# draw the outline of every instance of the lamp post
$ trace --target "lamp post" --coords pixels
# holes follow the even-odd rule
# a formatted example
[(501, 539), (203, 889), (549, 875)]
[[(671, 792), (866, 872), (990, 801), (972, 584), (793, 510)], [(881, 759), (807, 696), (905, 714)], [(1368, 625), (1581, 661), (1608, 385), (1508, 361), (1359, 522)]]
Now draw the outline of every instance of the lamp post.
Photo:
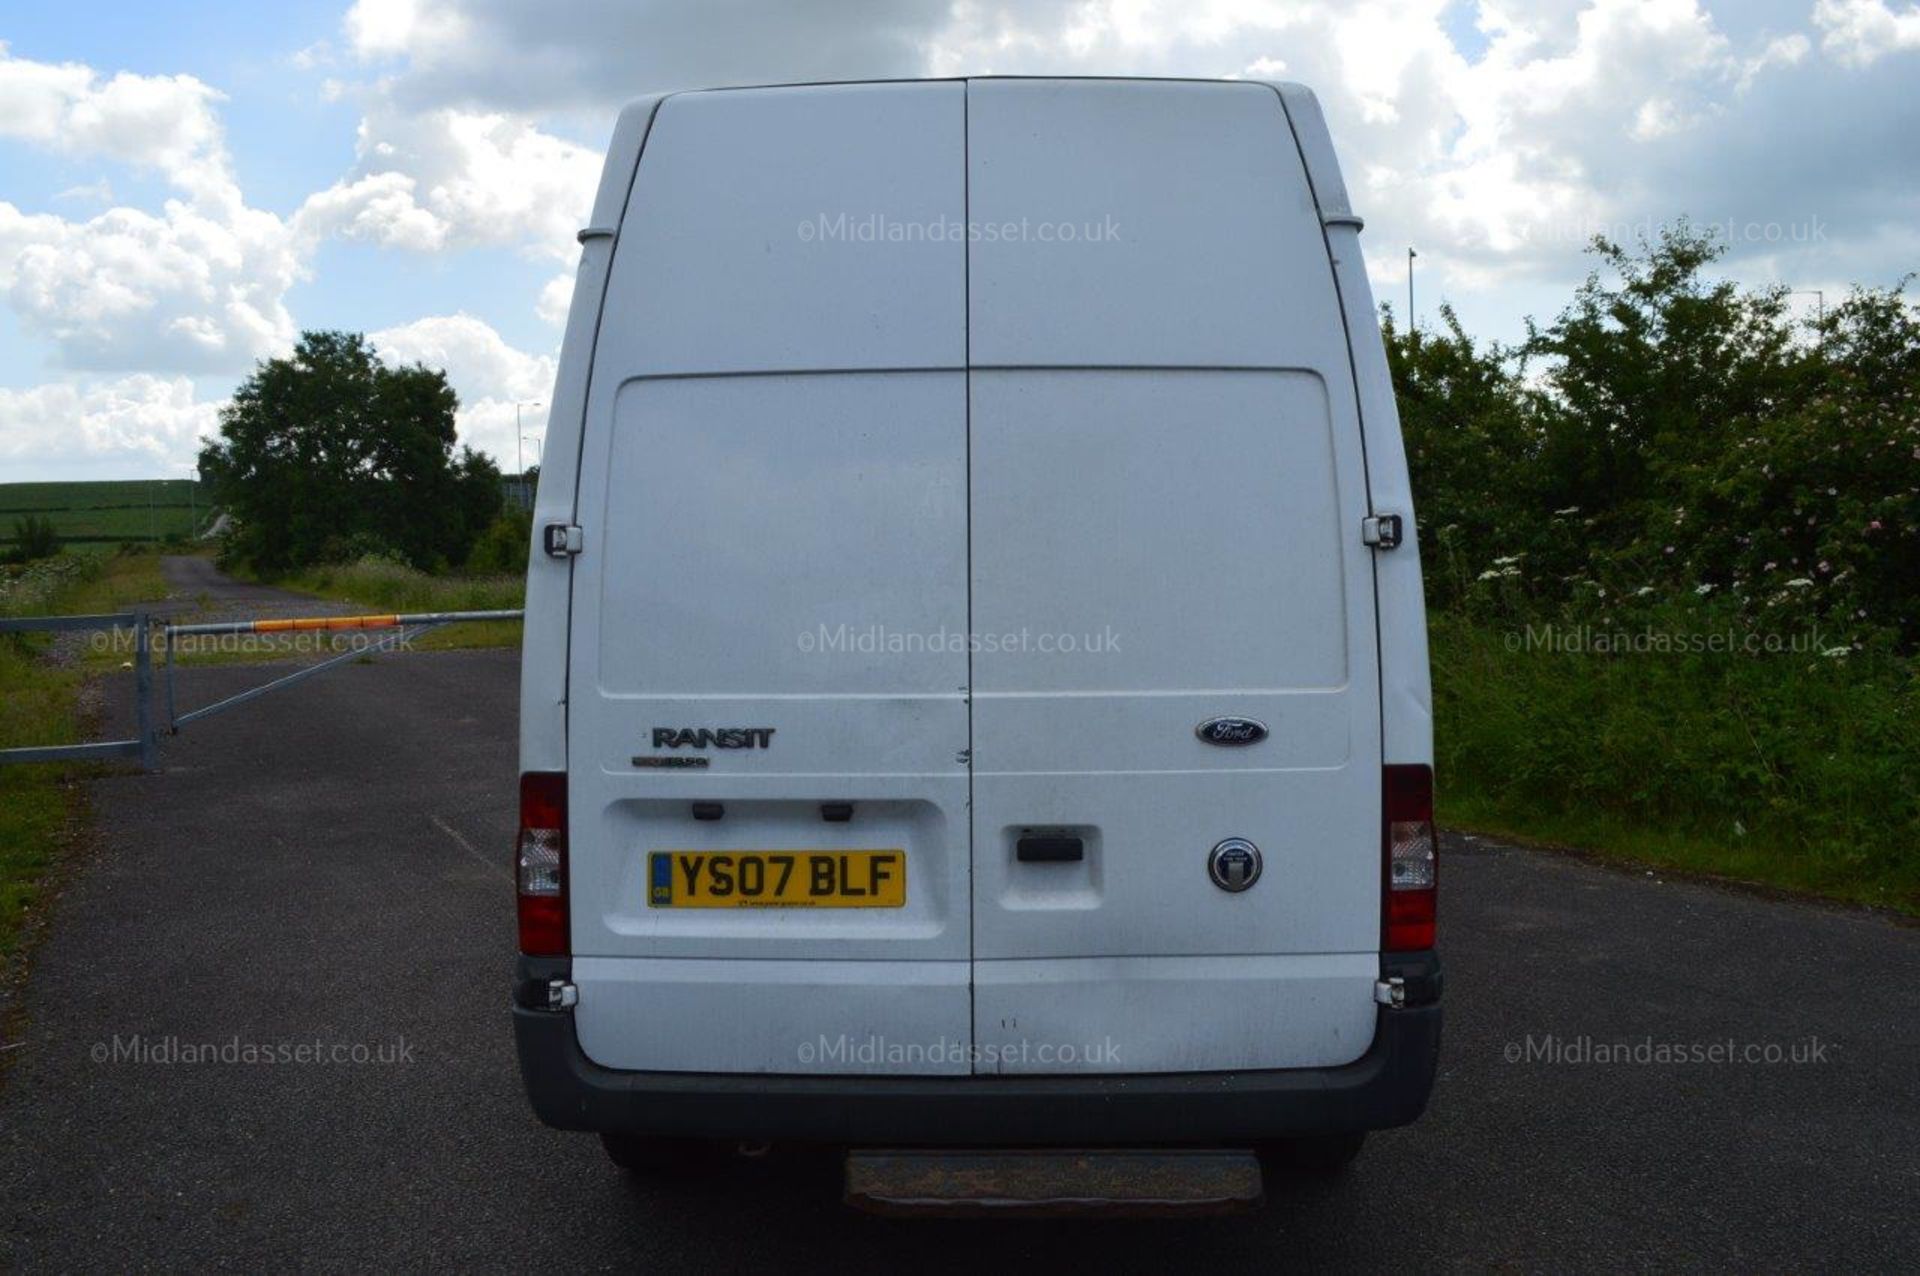
[[(536, 445), (536, 466), (543, 466), (544, 448), (544, 435), (536, 433), (522, 434), (523, 439), (532, 439)], [(525, 472), (523, 467), (522, 474), (524, 487), (524, 476)]]
[(515, 405), (516, 415), (516, 457), (521, 504), (523, 509), (530, 508), (526, 486), (524, 460), (522, 444), (522, 407), (527, 406), (541, 407), (541, 401), (517, 401)]
[(1414, 262), (1418, 252), (1410, 245), (1408, 249), (1408, 276), (1407, 280), (1408, 300), (1407, 326), (1410, 336), (1417, 331), (1414, 307)]

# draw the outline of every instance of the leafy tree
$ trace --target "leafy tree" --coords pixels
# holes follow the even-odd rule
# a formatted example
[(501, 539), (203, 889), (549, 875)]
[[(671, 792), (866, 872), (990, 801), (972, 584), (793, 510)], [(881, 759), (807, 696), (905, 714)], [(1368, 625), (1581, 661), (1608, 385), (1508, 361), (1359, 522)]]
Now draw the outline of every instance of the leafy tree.
[(1411, 336), (1383, 323), (1429, 559), (1431, 600), (1537, 613), (1573, 608), (1579, 619), (1604, 620), (1629, 606), (1727, 609), (1774, 630), (1817, 620), (1836, 642), (1920, 647), (1920, 317), (1903, 289), (1857, 289), (1816, 326), (1795, 322), (1781, 287), (1747, 291), (1708, 276), (1723, 246), (1684, 224), (1633, 252), (1601, 238), (1591, 246), (1600, 263), (1557, 318), (1513, 350), (1476, 347), (1449, 312), (1442, 331)]
[(1441, 306), (1442, 330), (1422, 333), (1397, 329), (1391, 310), (1383, 308), (1382, 330), (1428, 558), (1430, 587), (1437, 596), (1456, 597), (1470, 577), (1495, 559), (1520, 553), (1528, 547), (1513, 540), (1517, 523), (1544, 501), (1538, 470), (1547, 401), (1523, 383), (1514, 353), (1499, 346), (1477, 347), (1450, 306)]
[(527, 572), (532, 533), (530, 513), (516, 507), (510, 507), (494, 520), (476, 542), (465, 564), (466, 572), (477, 575), (520, 575)]
[(1559, 405), (1544, 443), (1541, 466), (1549, 500), (1560, 506), (1579, 504), (1597, 516), (1591, 538), (1600, 547), (1617, 548), (1650, 533), (1660, 519), (1673, 516), (1675, 488), (1687, 486), (1687, 472), (1719, 455), (1729, 440), (1779, 405), (1789, 392), (1802, 356), (1787, 320), (1784, 287), (1742, 294), (1731, 282), (1704, 280), (1703, 271), (1725, 251), (1720, 241), (1682, 221), (1636, 255), (1601, 237), (1590, 248), (1606, 269), (1589, 275), (1569, 307), (1545, 330), (1531, 324), (1525, 354), (1547, 364), (1546, 381)]
[(263, 572), (279, 572), (366, 552), (390, 551), (416, 567), (434, 571), (464, 560), (477, 535), (497, 516), (501, 502), (498, 470), (490, 460), (456, 444), (454, 421), (457, 399), (443, 372), (416, 365), (390, 368), (359, 333), (305, 332), (290, 357), (263, 361), (238, 389), (220, 417), (221, 437), (201, 450), (200, 471), (236, 524), (231, 551)]

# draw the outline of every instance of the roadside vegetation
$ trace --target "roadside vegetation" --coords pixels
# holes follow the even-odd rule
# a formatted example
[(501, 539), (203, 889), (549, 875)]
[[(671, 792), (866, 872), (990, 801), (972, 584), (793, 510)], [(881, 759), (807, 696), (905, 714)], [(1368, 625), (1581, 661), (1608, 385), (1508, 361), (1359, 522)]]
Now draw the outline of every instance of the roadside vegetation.
[(199, 469), (233, 526), (224, 543), (227, 558), (268, 576), (383, 554), (427, 573), (463, 563), (503, 508), (501, 475), (489, 459), (456, 442), (457, 397), (443, 372), (418, 365), (389, 367), (361, 335), (339, 332), (306, 332), (290, 356), (262, 361), (220, 412), (220, 435), (200, 453)]
[[(381, 555), (370, 555), (348, 563), (320, 565), (281, 577), (275, 583), (372, 612), (407, 613), (520, 609), (524, 595), (524, 540), (519, 550), (520, 566), (513, 572), (474, 570), (434, 575)], [(456, 625), (430, 633), (418, 641), (415, 648), (429, 650), (468, 647), (518, 645), (522, 626), (517, 622), (480, 622)], [(528, 522), (523, 515), (516, 520), (503, 516), (502, 523), (516, 521), (524, 528)]]
[[(519, 608), (531, 531), (526, 514), (506, 507), (503, 477), (488, 458), (456, 443), (455, 414), (459, 402), (444, 373), (418, 365), (389, 367), (362, 335), (338, 332), (306, 332), (290, 357), (261, 362), (221, 413), (219, 437), (202, 450), (199, 467), (231, 525), (219, 548), (224, 570), (381, 613)], [(517, 644), (517, 623), (460, 625), (425, 636), (421, 648)]]
[(1920, 912), (1920, 676), (1920, 321), (1902, 291), (1857, 290), (1812, 324), (1794, 320), (1784, 288), (1747, 292), (1710, 278), (1717, 244), (1685, 227), (1636, 252), (1597, 242), (1597, 269), (1562, 313), (1515, 348), (1477, 345), (1448, 312), (1439, 331), (1386, 333), (1419, 508), (1433, 642), (1437, 782), (1444, 823), (1571, 845), (1670, 867)]
[[(49, 874), (82, 828), (85, 792), (80, 780), (99, 771), (102, 764), (0, 765), (0, 974), (14, 967), (24, 927), (42, 900)], [(0, 634), (0, 748), (77, 742), (95, 727), (83, 710), (82, 693), (87, 672), (74, 651), (57, 652), (52, 635)], [(166, 592), (155, 554), (135, 551), (115, 554), (60, 554), (28, 564), (0, 566), (0, 616), (17, 616), (114, 611), (130, 603), (158, 598)]]

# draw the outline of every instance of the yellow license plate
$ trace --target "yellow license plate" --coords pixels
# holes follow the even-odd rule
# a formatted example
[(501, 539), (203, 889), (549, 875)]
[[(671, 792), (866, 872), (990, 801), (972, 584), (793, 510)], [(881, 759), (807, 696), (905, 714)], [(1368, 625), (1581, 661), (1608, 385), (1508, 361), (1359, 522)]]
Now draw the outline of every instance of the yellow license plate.
[(906, 903), (906, 858), (903, 848), (866, 850), (828, 850), (650, 851), (648, 905), (657, 908), (766, 908), (789, 907), (842, 908), (901, 908)]

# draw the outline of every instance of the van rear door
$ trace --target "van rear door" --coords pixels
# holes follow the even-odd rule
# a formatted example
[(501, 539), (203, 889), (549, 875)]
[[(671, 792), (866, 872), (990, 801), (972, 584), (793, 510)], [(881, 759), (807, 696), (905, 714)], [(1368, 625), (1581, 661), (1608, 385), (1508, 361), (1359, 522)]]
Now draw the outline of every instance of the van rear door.
[[(646, 141), (616, 245), (588, 395), (578, 513), (586, 545), (574, 571), (569, 680), (570, 899), (579, 1042), (594, 1062), (619, 1069), (792, 1073), (953, 1073), (970, 1069), (967, 770), (965, 257), (964, 237), (929, 238), (964, 219), (964, 85), (952, 82), (692, 93), (663, 102)], [(689, 869), (710, 887), (705, 902), (753, 905), (770, 885), (741, 865), (746, 851), (775, 851), (827, 870), (848, 892), (897, 887), (880, 869), (905, 865), (901, 907), (691, 907)]]
[[(970, 253), (970, 530), (973, 627), (974, 1023), (982, 1072), (1150, 1072), (1341, 1065), (1363, 1054), (1374, 1034), (1380, 917), (1380, 719), (1372, 562), (1360, 539), (1367, 477), (1342, 314), (1311, 189), (1277, 94), (1257, 85), (983, 80), (968, 86), (968, 188), (973, 223), (1010, 230), (976, 238)], [(1257, 849), (1261, 873), (1245, 890), (1226, 890), (1209, 870), (1213, 851), (1236, 838)], [(1245, 883), (1252, 857), (1225, 851), (1224, 885)], [(1264, 725), (1219, 725), (1211, 743), (1196, 728), (1225, 717)]]

